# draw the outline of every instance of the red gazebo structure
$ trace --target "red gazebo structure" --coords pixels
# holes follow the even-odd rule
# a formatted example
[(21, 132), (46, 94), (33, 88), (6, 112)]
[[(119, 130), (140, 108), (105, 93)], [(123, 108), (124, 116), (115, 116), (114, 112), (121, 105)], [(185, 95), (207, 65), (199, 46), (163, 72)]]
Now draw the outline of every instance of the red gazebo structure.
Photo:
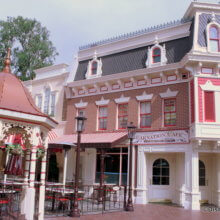
[[(9, 49), (4, 63), (4, 67), (0, 75), (0, 146), (7, 148), (9, 153), (13, 154), (20, 152), (24, 152), (25, 163), (24, 168), (24, 181), (22, 193), (21, 210), (21, 214), (25, 215), (26, 219), (30, 220), (34, 219), (35, 193), (35, 174), (37, 155), (38, 147), (44, 147), (45, 151), (44, 155), (41, 160), (41, 173), (39, 195), (39, 208), (38, 219), (44, 219), (44, 206), (45, 186), (46, 164), (46, 155), (48, 144), (48, 132), (57, 125), (57, 122), (55, 121), (47, 115), (41, 112), (36, 106), (28, 90), (24, 87), (22, 83), (11, 71), (10, 64), (11, 64), (10, 57), (10, 49)], [(11, 137), (16, 137), (18, 141), (7, 142)], [(19, 142), (17, 137), (19, 137)]]

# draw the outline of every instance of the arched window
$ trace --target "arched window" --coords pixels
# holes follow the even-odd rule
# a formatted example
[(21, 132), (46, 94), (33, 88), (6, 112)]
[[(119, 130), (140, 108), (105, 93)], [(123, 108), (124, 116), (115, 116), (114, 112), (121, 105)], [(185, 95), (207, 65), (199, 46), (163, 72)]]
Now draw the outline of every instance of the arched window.
[(204, 161), (203, 163), (200, 159), (199, 162), (199, 186), (205, 186), (205, 166)]
[(157, 47), (153, 49), (152, 57), (153, 63), (156, 63), (161, 62), (161, 49)]
[(44, 105), (44, 112), (45, 114), (49, 114), (49, 107), (50, 99), (51, 91), (49, 87), (45, 89)]
[(98, 64), (97, 61), (93, 61), (92, 64), (91, 69), (91, 73), (92, 75), (96, 75), (97, 73), (97, 68)]
[(153, 164), (153, 185), (169, 185), (169, 162), (168, 164), (167, 160), (161, 158), (156, 160), (155, 160)]
[(209, 29), (209, 33), (210, 47), (210, 51), (213, 52), (218, 52), (219, 50), (219, 35), (218, 28), (215, 26), (211, 26)]

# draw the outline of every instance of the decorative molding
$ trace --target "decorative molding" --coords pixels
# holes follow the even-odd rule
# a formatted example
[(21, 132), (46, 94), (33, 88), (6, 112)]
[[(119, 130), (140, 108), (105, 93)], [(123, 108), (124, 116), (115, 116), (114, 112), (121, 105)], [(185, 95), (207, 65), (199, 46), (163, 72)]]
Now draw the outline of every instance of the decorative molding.
[(162, 81), (161, 77), (154, 77), (156, 78), (151, 78), (151, 84), (157, 84), (162, 82)]
[(176, 81), (177, 79), (177, 75), (175, 74), (173, 75), (169, 75), (167, 76), (167, 80), (168, 82), (172, 81)]
[(136, 96), (136, 98), (138, 101), (142, 101), (151, 100), (153, 96), (153, 94), (148, 94), (144, 91), (142, 95), (140, 96)]
[(213, 85), (211, 81), (209, 79), (204, 85), (200, 85), (201, 89), (204, 91), (214, 91), (219, 92), (220, 90), (220, 86)]
[[(163, 65), (167, 63), (166, 51), (165, 44), (162, 45), (164, 46), (159, 45), (158, 38), (156, 34), (155, 38), (155, 42), (154, 46), (150, 48), (148, 46), (148, 52), (147, 56), (148, 56), (145, 65), (146, 63), (146, 67), (150, 67), (159, 66)], [(153, 63), (153, 59), (152, 58), (154, 49), (155, 49), (158, 48), (160, 49), (160, 62)]]
[(215, 51), (211, 51), (210, 44), (210, 39), (209, 41), (210, 37), (210, 33), (209, 35), (210, 31), (209, 30), (211, 26), (215, 26), (218, 30), (218, 34), (220, 31), (220, 25), (216, 22), (215, 17), (215, 15), (213, 11), (212, 13), (211, 21), (208, 25), (207, 23), (206, 30), (206, 35), (207, 47), (207, 51), (211, 53), (219, 53), (218, 51), (214, 52)]
[(178, 91), (172, 91), (168, 88), (166, 92), (162, 93), (160, 93), (161, 98), (165, 98), (176, 97), (178, 93)]
[(120, 89), (120, 85), (118, 84), (112, 84), (112, 90), (115, 90)]
[(129, 88), (133, 87), (133, 82), (131, 81), (127, 81), (129, 82), (124, 82), (124, 88)]
[(85, 108), (88, 104), (88, 102), (84, 102), (83, 103), (82, 98), (79, 103), (75, 103), (75, 107), (78, 108)]
[(123, 93), (120, 98), (115, 99), (115, 103), (119, 104), (124, 103), (128, 103), (130, 98), (131, 97), (124, 97)]
[[(93, 59), (92, 60), (88, 62), (87, 71), (85, 75), (86, 79), (90, 79), (100, 77), (102, 74), (102, 62), (101, 57), (99, 60), (97, 57), (97, 53), (95, 50), (93, 57)], [(93, 62), (97, 62), (97, 68), (96, 72), (97, 70), (96, 74), (92, 74), (92, 66)]]
[(146, 80), (138, 80), (137, 82), (137, 86), (142, 86), (147, 84)]
[(106, 101), (102, 95), (101, 100), (95, 102), (97, 106), (101, 106), (108, 105), (108, 104), (110, 100), (108, 98)]

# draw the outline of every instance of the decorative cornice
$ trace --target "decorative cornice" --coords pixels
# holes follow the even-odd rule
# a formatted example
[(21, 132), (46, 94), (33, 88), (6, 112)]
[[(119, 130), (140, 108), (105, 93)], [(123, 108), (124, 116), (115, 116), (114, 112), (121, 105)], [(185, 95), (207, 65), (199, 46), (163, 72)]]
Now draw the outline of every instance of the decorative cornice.
[(130, 98), (131, 97), (124, 97), (123, 93), (120, 98), (115, 99), (115, 103), (119, 104), (124, 103), (128, 103)]
[(145, 90), (141, 96), (136, 96), (136, 98), (138, 101), (142, 101), (151, 100), (153, 96), (153, 94), (146, 94)]
[(108, 104), (110, 100), (108, 98), (106, 101), (102, 95), (101, 100), (95, 102), (97, 106), (101, 106), (108, 105)]
[(84, 102), (83, 103), (82, 98), (79, 103), (75, 103), (75, 107), (78, 108), (85, 108), (88, 104), (88, 102)]
[(114, 37), (99, 41), (85, 45), (79, 47), (79, 50), (83, 50), (88, 49), (93, 47), (98, 46), (105, 44), (114, 42), (127, 39), (133, 37), (139, 36), (144, 34), (149, 33), (156, 31), (158, 31), (163, 29), (177, 26), (188, 22), (192, 20), (190, 19), (186, 18), (188, 19), (184, 19), (173, 21), (159, 25), (136, 31), (121, 35)]
[(162, 93), (160, 93), (161, 98), (165, 98), (176, 97), (178, 93), (178, 91), (172, 91), (168, 88), (166, 92)]
[(204, 85), (200, 85), (201, 89), (204, 91), (214, 91), (219, 92), (220, 90), (220, 86), (213, 85), (211, 81), (209, 79)]

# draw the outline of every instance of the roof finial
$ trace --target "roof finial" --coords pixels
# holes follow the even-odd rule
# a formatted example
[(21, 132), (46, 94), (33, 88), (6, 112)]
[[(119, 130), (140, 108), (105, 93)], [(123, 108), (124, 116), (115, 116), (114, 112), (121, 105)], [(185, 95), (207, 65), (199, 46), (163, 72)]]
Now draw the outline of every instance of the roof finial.
[(11, 50), (12, 49), (8, 48), (7, 55), (5, 59), (4, 64), (3, 72), (10, 73), (11, 71), (10, 64), (11, 66), (10, 54), (11, 56)]
[(212, 22), (215, 22), (216, 21), (215, 14), (216, 13), (212, 12), (211, 19)]

